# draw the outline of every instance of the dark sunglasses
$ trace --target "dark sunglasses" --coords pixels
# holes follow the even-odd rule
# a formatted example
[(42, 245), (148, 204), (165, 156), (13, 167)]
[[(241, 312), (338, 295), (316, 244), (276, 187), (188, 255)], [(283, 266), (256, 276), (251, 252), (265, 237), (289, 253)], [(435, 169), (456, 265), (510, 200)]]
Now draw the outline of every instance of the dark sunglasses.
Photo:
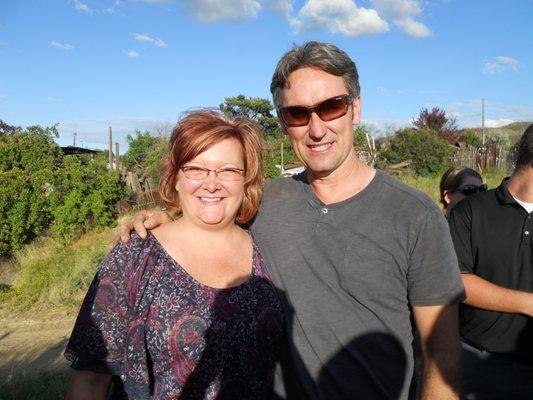
[(309, 122), (311, 117), (311, 113), (315, 112), (321, 120), (327, 122), (342, 117), (348, 112), (349, 104), (353, 102), (354, 97), (350, 95), (341, 95), (326, 100), (312, 107), (298, 106), (289, 106), (278, 109), (278, 115), (287, 127), (298, 127), (307, 125)]
[(465, 185), (457, 189), (456, 191), (462, 193), (463, 195), (468, 196), (475, 194), (479, 192), (483, 192), (487, 190), (487, 186), (486, 184), (482, 184), (480, 185)]

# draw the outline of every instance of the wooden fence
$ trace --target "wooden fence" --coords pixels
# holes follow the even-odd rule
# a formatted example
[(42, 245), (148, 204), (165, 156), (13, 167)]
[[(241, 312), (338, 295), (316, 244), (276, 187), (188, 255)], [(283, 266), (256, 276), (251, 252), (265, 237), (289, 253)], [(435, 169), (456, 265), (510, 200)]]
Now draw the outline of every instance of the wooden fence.
[(514, 170), (515, 152), (506, 149), (500, 148), (494, 145), (490, 145), (484, 148), (458, 148), (450, 160), (453, 165), (470, 167), (481, 172), (491, 168), (496, 168), (510, 173)]

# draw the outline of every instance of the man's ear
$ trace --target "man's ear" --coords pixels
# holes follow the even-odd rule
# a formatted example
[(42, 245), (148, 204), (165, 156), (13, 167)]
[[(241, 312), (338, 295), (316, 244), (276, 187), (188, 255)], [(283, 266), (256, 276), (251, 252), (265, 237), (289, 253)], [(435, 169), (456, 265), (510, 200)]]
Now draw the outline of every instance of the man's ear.
[(355, 125), (359, 124), (360, 122), (361, 109), (362, 103), (361, 96), (357, 96), (359, 97), (355, 98), (352, 104), (353, 106), (353, 115), (352, 124)]

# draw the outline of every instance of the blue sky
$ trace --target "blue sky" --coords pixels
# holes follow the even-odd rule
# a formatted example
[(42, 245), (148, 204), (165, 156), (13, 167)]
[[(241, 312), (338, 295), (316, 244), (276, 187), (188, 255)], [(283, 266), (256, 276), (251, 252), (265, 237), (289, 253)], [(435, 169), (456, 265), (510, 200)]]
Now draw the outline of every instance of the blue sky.
[(269, 85), (271, 76), (279, 57), (294, 44), (312, 40), (332, 42), (347, 52), (358, 65), (363, 101), (363, 122), (379, 135), (409, 124), (422, 107), (438, 106), (455, 116), (463, 127), (481, 125), (481, 98), (485, 98), (487, 126), (497, 126), (517, 120), (533, 120), (533, 0), (366, 0), (195, 0), (34, 0), (0, 0), (0, 120), (19, 126), (60, 124), (60, 145), (72, 144), (73, 132), (77, 132), (77, 144), (93, 148), (106, 148), (108, 126), (113, 126), (114, 138), (125, 149), (125, 136), (136, 128), (162, 132), (168, 130), (183, 111), (204, 106), (217, 107), (225, 97), (239, 95), (270, 98)]

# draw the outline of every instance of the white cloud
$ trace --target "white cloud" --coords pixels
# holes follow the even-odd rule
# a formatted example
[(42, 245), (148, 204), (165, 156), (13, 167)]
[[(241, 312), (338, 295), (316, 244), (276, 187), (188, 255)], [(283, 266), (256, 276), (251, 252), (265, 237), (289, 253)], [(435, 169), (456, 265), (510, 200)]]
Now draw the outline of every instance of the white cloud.
[(150, 4), (164, 4), (173, 3), (182, 5), (183, 12), (193, 19), (206, 23), (227, 22), (235, 22), (257, 18), (261, 10), (265, 7), (273, 10), (286, 18), (295, 33), (319, 31), (324, 30), (334, 34), (339, 34), (350, 37), (383, 33), (389, 31), (389, 22), (394, 24), (401, 30), (410, 36), (420, 38), (432, 35), (431, 30), (423, 23), (416, 19), (422, 12), (421, 0), (370, 0), (372, 8), (357, 7), (356, 0), (306, 0), (299, 10), (295, 9), (296, 1), (290, 0), (136, 0)]
[(76, 10), (92, 15), (94, 12), (90, 7), (78, 0), (73, 0), (74, 5)]
[(47, 99), (49, 102), (58, 102), (61, 101), (57, 98), (50, 96), (48, 96)]
[(185, 13), (198, 21), (206, 23), (212, 23), (224, 21), (234, 22), (256, 18), (261, 8), (260, 0), (228, 0), (224, 1), (216, 0), (189, 0), (185, 2)]
[(516, 72), (518, 71), (519, 62), (514, 58), (506, 56), (497, 56), (492, 60), (485, 63), (483, 68), (483, 72), (490, 75), (502, 73), (508, 70), (512, 70)]
[(135, 59), (139, 57), (140, 55), (137, 51), (133, 50), (128, 50), (130, 51), (125, 51), (126, 54), (131, 58)]
[(498, 56), (494, 58), (496, 59), (496, 61), (502, 64), (507, 65), (514, 65), (514, 66), (518, 65), (518, 61), (516, 59), (506, 56)]
[(395, 20), (396, 25), (403, 30), (410, 36), (418, 38), (422, 38), (427, 37), (432, 35), (432, 33), (427, 26), (420, 22), (416, 21), (411, 17), (405, 17), (407, 18)]
[(3, 95), (0, 95), (0, 101), (7, 100), (7, 97)]
[(298, 16), (290, 22), (296, 32), (305, 32), (325, 29), (334, 34), (339, 33), (346, 36), (356, 36), (381, 33), (386, 32), (389, 28), (387, 22), (380, 18), (376, 10), (357, 7), (353, 0), (308, 0), (298, 13)]
[(61, 43), (53, 41), (49, 44), (54, 47), (66, 51), (73, 50), (75, 47), (69, 44), (65, 43)]
[(515, 120), (505, 118), (501, 118), (499, 119), (486, 119), (485, 122), (485, 126), (489, 128), (496, 128), (504, 126), (509, 124), (515, 122)]
[(393, 20), (398, 27), (410, 36), (420, 38), (426, 37), (432, 35), (431, 30), (424, 24), (413, 18), (421, 14), (422, 8), (417, 0), (371, 0), (372, 4), (380, 15), (384, 18)]
[(134, 33), (133, 35), (136, 41), (146, 42), (153, 43), (155, 46), (160, 47), (167, 47), (167, 43), (160, 39), (156, 39), (144, 34), (140, 34)]

